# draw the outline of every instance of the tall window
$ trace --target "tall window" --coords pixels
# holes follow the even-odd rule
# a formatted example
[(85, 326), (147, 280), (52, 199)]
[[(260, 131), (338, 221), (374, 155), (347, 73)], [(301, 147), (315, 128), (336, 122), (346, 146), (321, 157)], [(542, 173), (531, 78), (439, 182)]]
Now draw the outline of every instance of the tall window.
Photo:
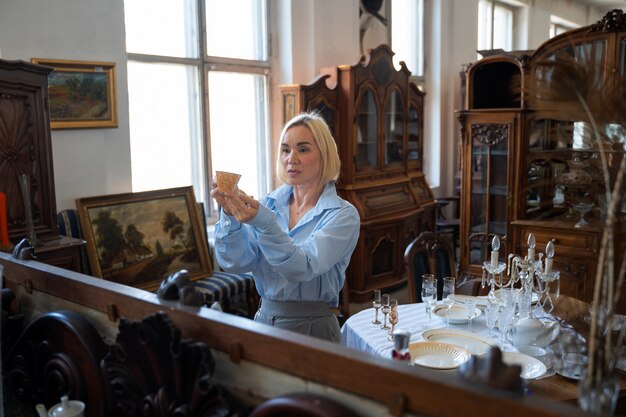
[(126, 38), (128, 61), (129, 112), (133, 191), (193, 185), (198, 200), (204, 201), (210, 217), (216, 214), (208, 194), (210, 183), (216, 170), (232, 171), (242, 174), (240, 188), (253, 195), (265, 195), (269, 182), (267, 164), (271, 154), (267, 152), (268, 134), (268, 111), (267, 88), (269, 68), (266, 0), (125, 0)]
[(567, 31), (580, 27), (574, 23), (570, 22), (566, 20), (553, 15), (551, 15), (550, 19), (551, 23), (550, 24), (550, 38), (554, 37)]
[(512, 7), (502, 2), (491, 0), (480, 0), (478, 12), (478, 50), (502, 49), (510, 52), (513, 48), (513, 29), (514, 11)]
[(423, 40), (424, 28), (423, 22), (424, 8), (423, 0), (393, 0), (391, 4), (391, 35), (392, 49), (395, 53), (394, 58), (394, 64), (398, 66), (400, 61), (404, 61), (408, 68), (414, 76), (423, 77), (424, 73), (424, 44)]

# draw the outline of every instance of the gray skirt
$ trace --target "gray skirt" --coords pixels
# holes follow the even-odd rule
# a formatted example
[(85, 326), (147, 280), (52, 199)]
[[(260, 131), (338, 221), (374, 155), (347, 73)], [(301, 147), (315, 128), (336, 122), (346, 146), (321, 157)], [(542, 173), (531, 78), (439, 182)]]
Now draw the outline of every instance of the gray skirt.
[(338, 320), (331, 310), (327, 303), (323, 302), (299, 301), (270, 301), (262, 299), (261, 304), (254, 318), (255, 321), (283, 329), (338, 343), (340, 340), (340, 330)]

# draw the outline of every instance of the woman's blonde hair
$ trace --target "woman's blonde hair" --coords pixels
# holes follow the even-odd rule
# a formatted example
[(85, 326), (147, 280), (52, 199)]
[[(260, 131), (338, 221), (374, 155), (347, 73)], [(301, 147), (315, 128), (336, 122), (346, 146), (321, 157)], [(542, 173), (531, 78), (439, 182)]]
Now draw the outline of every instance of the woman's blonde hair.
[(322, 167), (321, 172), (321, 179), (323, 183), (331, 181), (336, 182), (340, 174), (341, 163), (335, 141), (326, 122), (320, 114), (316, 112), (308, 112), (297, 115), (286, 123), (281, 133), (278, 145), (276, 165), (276, 172), (279, 179), (284, 183), (289, 183), (286, 172), (281, 162), (281, 148), (286, 132), (291, 128), (297, 126), (306, 126), (311, 132), (316, 143), (320, 150)]

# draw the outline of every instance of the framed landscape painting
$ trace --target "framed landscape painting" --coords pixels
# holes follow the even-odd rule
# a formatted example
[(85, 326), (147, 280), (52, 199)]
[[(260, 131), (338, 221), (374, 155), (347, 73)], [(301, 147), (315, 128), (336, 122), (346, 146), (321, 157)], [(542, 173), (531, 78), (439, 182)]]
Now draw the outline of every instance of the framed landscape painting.
[(192, 280), (208, 277), (212, 271), (205, 230), (200, 211), (194, 195), (193, 188), (189, 186), (169, 189), (83, 198), (76, 200), (78, 215), (86, 242), (89, 261), (93, 275), (115, 282), (152, 291), (158, 289), (160, 282), (176, 270), (187, 269)]
[(115, 88), (115, 64), (107, 62), (76, 61), (33, 58), (32, 63), (48, 66), (54, 69), (48, 77), (48, 85), (51, 129), (79, 128), (118, 127)]

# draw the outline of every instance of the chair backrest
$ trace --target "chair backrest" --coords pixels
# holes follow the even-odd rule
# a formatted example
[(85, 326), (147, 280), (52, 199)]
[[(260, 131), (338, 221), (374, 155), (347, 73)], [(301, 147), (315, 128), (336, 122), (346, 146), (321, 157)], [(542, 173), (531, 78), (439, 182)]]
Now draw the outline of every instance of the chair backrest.
[(414, 303), (422, 301), (421, 295), (422, 275), (429, 273), (434, 274), (437, 280), (437, 298), (441, 299), (443, 287), (443, 277), (450, 276), (456, 276), (456, 269), (453, 251), (449, 244), (435, 233), (429, 231), (425, 231), (415, 238), (407, 247), (404, 254), (405, 269), (407, 272), (407, 285), (409, 293), (409, 300)]

